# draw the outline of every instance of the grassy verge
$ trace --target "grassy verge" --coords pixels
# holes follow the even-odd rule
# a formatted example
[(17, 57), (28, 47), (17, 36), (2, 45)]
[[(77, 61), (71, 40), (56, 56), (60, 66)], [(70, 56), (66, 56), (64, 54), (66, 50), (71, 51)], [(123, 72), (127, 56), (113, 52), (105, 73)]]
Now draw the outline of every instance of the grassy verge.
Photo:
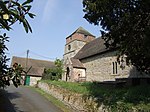
[(61, 87), (69, 90), (77, 93), (84, 94), (88, 94), (87, 88), (82, 84), (80, 83), (67, 82), (63, 81), (55, 81), (45, 80), (41, 80), (41, 82), (44, 82), (49, 84), (53, 84), (53, 85)]
[(65, 105), (60, 101), (54, 97), (49, 94), (38, 88), (30, 87), (31, 88), (39, 93), (46, 98), (55, 105), (63, 111), (66, 112), (71, 112), (71, 109)]
[(150, 86), (148, 85), (143, 85), (131, 87), (127, 87), (117, 88), (111, 87), (113, 88), (107, 87), (105, 87), (97, 83), (92, 83), (88, 82), (84, 83), (75, 83), (59, 81), (54, 81), (44, 80), (41, 82), (47, 82), (45, 83), (56, 85), (74, 92), (82, 94), (87, 96), (91, 96), (95, 98), (97, 98), (97, 103), (101, 104), (102, 103), (108, 107), (109, 108), (111, 108), (111, 111), (114, 112), (118, 111), (123, 112), (133, 111), (133, 108), (139, 112), (143, 111), (144, 112), (150, 112)]

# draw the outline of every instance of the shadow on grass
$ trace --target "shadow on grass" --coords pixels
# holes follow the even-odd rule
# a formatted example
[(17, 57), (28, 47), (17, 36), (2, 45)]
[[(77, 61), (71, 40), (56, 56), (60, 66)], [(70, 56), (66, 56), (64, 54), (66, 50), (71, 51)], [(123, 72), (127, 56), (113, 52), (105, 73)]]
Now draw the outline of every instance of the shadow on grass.
[(134, 108), (134, 109), (141, 112), (141, 111), (145, 112), (150, 111), (150, 86), (148, 85), (144, 85), (125, 87), (107, 86), (103, 85), (97, 82), (92, 82), (94, 83), (83, 83), (83, 87), (84, 86), (87, 88), (89, 96), (97, 99), (96, 100), (96, 101), (98, 104), (99, 107), (102, 103), (103, 104), (108, 108), (106, 109), (112, 109), (109, 111), (114, 112), (112, 111), (117, 112), (115, 111), (124, 112), (133, 111), (133, 106)]

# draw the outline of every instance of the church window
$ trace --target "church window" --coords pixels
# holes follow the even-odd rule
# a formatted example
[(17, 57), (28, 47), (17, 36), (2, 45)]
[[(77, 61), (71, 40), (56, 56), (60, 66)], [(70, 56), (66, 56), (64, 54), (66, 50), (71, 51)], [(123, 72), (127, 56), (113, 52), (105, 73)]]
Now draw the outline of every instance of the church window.
[(114, 62), (112, 62), (113, 66), (113, 74), (115, 74), (115, 69)]
[(115, 68), (116, 66), (115, 71), (116, 69), (116, 75), (118, 71), (117, 70), (117, 62), (115, 62)]
[(68, 45), (68, 50), (70, 50), (71, 49), (71, 45)]
[(70, 40), (72, 40), (72, 37), (70, 37)]
[(117, 62), (112, 62), (113, 68), (113, 74), (117, 74), (118, 72)]
[(87, 35), (84, 35), (84, 38), (87, 38)]

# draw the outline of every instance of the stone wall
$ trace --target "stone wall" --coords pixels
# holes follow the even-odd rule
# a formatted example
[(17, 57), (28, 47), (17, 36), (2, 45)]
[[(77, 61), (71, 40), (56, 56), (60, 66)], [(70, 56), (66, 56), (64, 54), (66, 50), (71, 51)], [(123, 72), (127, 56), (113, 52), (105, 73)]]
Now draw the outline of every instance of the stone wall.
[[(90, 57), (86, 59), (81, 60), (81, 61), (84, 65), (86, 69), (86, 80), (89, 81), (101, 81), (99, 82), (108, 81), (115, 81), (115, 78), (126, 78), (130, 76), (131, 75), (133, 75), (132, 76), (136, 74), (136, 71), (133, 71), (135, 72), (131, 74), (131, 73), (132, 66), (127, 66), (126, 64), (125, 68), (122, 69), (121, 66), (121, 64), (117, 62), (117, 55), (116, 57), (117, 52), (109, 52), (104, 54), (103, 54)], [(117, 73), (116, 71), (117, 68)]]
[(75, 33), (69, 37), (66, 38), (66, 44), (67, 44), (73, 41), (74, 40), (78, 40), (86, 42), (89, 42), (95, 39), (95, 37), (87, 35), (86, 34), (86, 38), (84, 34), (76, 33)]
[(73, 68), (73, 75), (72, 73), (73, 77), (73, 80), (74, 78), (73, 83), (75, 81), (79, 81), (79, 78), (85, 77), (84, 78), (86, 77), (85, 73), (85, 69), (77, 68)]
[[(62, 76), (62, 80), (66, 80), (66, 69), (68, 66), (70, 71), (69, 74), (70, 78), (73, 79), (70, 77), (73, 77), (73, 68), (70, 61), (70, 58), (75, 56), (77, 53), (86, 43), (80, 40), (75, 40), (71, 42), (70, 43), (65, 45), (65, 51), (63, 57), (63, 61), (64, 59), (63, 63), (64, 67), (63, 65), (64, 72), (65, 71)], [(70, 49), (68, 49), (68, 46), (70, 46)], [(71, 81), (69, 78), (67, 79)]]
[(65, 50), (64, 55), (66, 55), (66, 56), (71, 58), (72, 57), (76, 55), (76, 54), (86, 43), (82, 41), (78, 40), (75, 40), (70, 43), (65, 45)]
[(65, 104), (72, 108), (72, 109), (76, 111), (73, 112), (108, 112), (103, 108), (104, 106), (102, 103), (101, 106), (97, 106), (99, 105), (94, 101), (97, 100), (91, 97), (88, 97), (81, 94), (79, 94), (72, 92), (69, 91), (60, 87), (56, 86), (41, 82), (40, 83), (39, 81), (37, 86), (44, 91), (51, 95), (55, 97), (59, 100), (63, 102)]

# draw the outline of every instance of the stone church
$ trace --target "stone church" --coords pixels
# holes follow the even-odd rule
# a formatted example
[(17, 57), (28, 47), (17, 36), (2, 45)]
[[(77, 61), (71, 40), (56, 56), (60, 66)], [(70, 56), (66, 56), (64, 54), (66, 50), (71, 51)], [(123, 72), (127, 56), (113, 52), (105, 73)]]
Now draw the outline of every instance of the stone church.
[(126, 65), (125, 57), (125, 55), (123, 60), (123, 58), (118, 61), (117, 58), (117, 50), (113, 49), (114, 50), (106, 49), (106, 48), (104, 44), (104, 40), (101, 37), (97, 38), (82, 27), (79, 27), (77, 30), (67, 37), (66, 38), (66, 42), (65, 49), (63, 57), (64, 69), (65, 72), (62, 77), (62, 80), (67, 81), (75, 82), (78, 81), (101, 81), (99, 82), (108, 81), (115, 81), (116, 79), (125, 78), (142, 77), (146, 77), (146, 74), (145, 76), (141, 75), (140, 74), (136, 69), (135, 67)]

